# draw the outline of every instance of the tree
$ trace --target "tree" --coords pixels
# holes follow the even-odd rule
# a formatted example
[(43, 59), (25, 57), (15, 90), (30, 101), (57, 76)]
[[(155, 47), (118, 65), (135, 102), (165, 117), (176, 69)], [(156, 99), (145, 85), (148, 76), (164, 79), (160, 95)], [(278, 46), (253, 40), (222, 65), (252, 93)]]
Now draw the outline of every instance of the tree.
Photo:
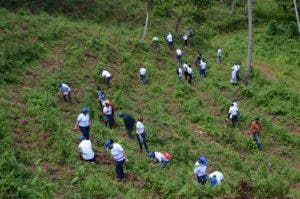
[(247, 61), (245, 77), (245, 84), (248, 85), (250, 77), (251, 68), (252, 62), (252, 53), (253, 35), (253, 30), (252, 7), (252, 0), (248, 0), (248, 46)]
[(297, 21), (298, 29), (299, 34), (300, 32), (300, 26), (299, 17), (298, 13), (297, 4), (296, 0), (293, 0), (295, 13)]
[(153, 6), (154, 0), (146, 0), (146, 19), (145, 23), (144, 32), (142, 37), (141, 42), (144, 42), (146, 36), (149, 20), (149, 18), (150, 12)]

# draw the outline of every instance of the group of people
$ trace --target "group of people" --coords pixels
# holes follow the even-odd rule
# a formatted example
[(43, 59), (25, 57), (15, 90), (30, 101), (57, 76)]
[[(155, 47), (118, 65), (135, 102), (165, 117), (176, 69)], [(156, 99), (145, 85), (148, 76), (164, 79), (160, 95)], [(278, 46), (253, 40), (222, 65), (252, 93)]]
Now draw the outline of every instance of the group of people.
[[(145, 147), (146, 153), (153, 163), (159, 163), (163, 168), (170, 162), (171, 156), (168, 152), (159, 152), (149, 151), (142, 115), (138, 116), (137, 121), (129, 114), (122, 112), (118, 112), (117, 115), (124, 121), (124, 129), (126, 129), (129, 140), (133, 139), (133, 132), (136, 128), (136, 137), (139, 147), (141, 153)], [(79, 151), (82, 159), (88, 161), (95, 163), (96, 157), (90, 139), (90, 124), (89, 109), (88, 107), (84, 107), (78, 116), (73, 130), (80, 130), (81, 134), (80, 138)], [(194, 167), (194, 172), (196, 180), (201, 184), (205, 184), (208, 177), (212, 188), (220, 184), (224, 177), (222, 173), (218, 171), (215, 171), (208, 175), (206, 174), (207, 162), (206, 158), (204, 156), (200, 156)], [(105, 140), (105, 149), (110, 150), (110, 154), (115, 163), (115, 170), (120, 181), (125, 181), (125, 176), (123, 166), (127, 159), (124, 150), (121, 145), (117, 143), (112, 139)], [(102, 89), (98, 88), (97, 96), (100, 107), (102, 113), (105, 126), (112, 128), (115, 123), (115, 106), (108, 100), (106, 95)], [(183, 52), (179, 47), (176, 51), (176, 58), (178, 63), (178, 67), (176, 71), (178, 78), (183, 82), (183, 75), (187, 81), (192, 85), (193, 72), (192, 67), (187, 62), (183, 63), (182, 60)], [(261, 145), (259, 136), (262, 128), (258, 117), (251, 124), (250, 131), (258, 148), (261, 149)], [(238, 120), (238, 106), (236, 100), (234, 98), (228, 112), (228, 117), (232, 123), (232, 127), (235, 128)], [(205, 77), (206, 73), (206, 62), (199, 50), (195, 62), (195, 66), (198, 67), (200, 77)], [(58, 86), (59, 90), (63, 92), (63, 100), (72, 104), (71, 93), (71, 89), (66, 83), (60, 83)], [(235, 85), (239, 79), (239, 72), (240, 66), (237, 61), (232, 68), (231, 83)], [(112, 76), (108, 70), (100, 69), (100, 73), (104, 80), (105, 85), (109, 88), (112, 87), (110, 83)], [(141, 65), (139, 72), (140, 80), (143, 84), (147, 84), (147, 71), (144, 65)], [(184, 34), (182, 37), (185, 45), (188, 46), (188, 37), (193, 37), (194, 33), (190, 28), (189, 34)], [(170, 32), (167, 35), (168, 48), (173, 49), (173, 38)], [(222, 59), (222, 49), (217, 49), (217, 63), (221, 65)], [(153, 42), (159, 43), (158, 37), (153, 38)]]

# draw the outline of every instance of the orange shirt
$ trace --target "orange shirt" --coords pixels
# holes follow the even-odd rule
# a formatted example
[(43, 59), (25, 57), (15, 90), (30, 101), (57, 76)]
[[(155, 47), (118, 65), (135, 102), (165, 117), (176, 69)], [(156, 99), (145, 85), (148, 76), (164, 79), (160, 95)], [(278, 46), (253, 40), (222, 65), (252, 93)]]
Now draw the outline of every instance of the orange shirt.
[(252, 133), (256, 133), (261, 131), (262, 129), (262, 128), (261, 124), (255, 121), (254, 120), (251, 124), (250, 130)]

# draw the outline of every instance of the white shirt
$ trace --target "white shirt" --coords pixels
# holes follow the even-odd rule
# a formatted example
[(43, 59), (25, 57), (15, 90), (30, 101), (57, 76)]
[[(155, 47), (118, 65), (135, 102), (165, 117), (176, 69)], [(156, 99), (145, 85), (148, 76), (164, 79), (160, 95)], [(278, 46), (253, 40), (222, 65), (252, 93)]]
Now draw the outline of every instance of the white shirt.
[(142, 122), (140, 121), (139, 120), (136, 124), (136, 133), (140, 135), (143, 133), (144, 133), (144, 126)]
[(168, 42), (172, 42), (173, 40), (172, 35), (170, 34), (167, 35), (167, 40)]
[(183, 73), (181, 68), (179, 66), (178, 69), (178, 76), (181, 77), (183, 76)]
[(183, 65), (184, 70), (187, 70), (188, 66), (189, 67), (186, 63), (184, 64)]
[(186, 40), (188, 40), (188, 35), (186, 34), (184, 34), (182, 38), (183, 38), (184, 42)]
[(234, 106), (231, 106), (229, 109), (228, 114), (229, 112), (230, 116), (237, 115), (238, 113), (238, 108)]
[(188, 74), (193, 74), (192, 68), (190, 67), (188, 67), (187, 70)]
[(179, 48), (178, 50), (177, 48), (176, 53), (178, 56), (182, 55), (182, 52)]
[(205, 175), (206, 173), (206, 166), (205, 166), (201, 164), (199, 166), (194, 169), (194, 174), (195, 174), (200, 177), (201, 176)]
[(217, 56), (221, 56), (222, 54), (222, 49), (219, 48), (217, 51)]
[(103, 70), (102, 73), (102, 77), (109, 78), (107, 77), (111, 77), (111, 73), (107, 72), (109, 71)]
[(234, 64), (234, 66), (232, 68), (233, 70), (238, 71), (240, 70), (240, 66), (238, 64)]
[(221, 184), (221, 180), (222, 181), (224, 177), (222, 173), (218, 171), (216, 171), (212, 172), (210, 175), (209, 173), (209, 178), (213, 178), (214, 174), (215, 175), (217, 180), (217, 184)]
[(61, 86), (61, 90), (64, 92), (70, 92), (71, 90), (71, 88), (66, 84), (62, 83)]
[(79, 126), (84, 127), (90, 126), (89, 125), (89, 114), (86, 114), (86, 115), (82, 113), (80, 114), (79, 115), (77, 119)]
[(124, 151), (120, 144), (114, 143), (110, 153), (114, 160), (119, 161), (121, 161), (125, 159)]
[(81, 154), (83, 159), (86, 160), (90, 160), (94, 158), (94, 153), (92, 147), (91, 141), (89, 140), (83, 140), (79, 145), (79, 150)]
[(236, 77), (237, 71), (233, 69), (231, 73), (231, 77), (232, 79), (236, 79)]
[(103, 113), (106, 115), (112, 115), (112, 107), (110, 106), (104, 106), (103, 109)]
[(154, 152), (155, 156), (156, 159), (160, 162), (165, 161), (169, 161), (169, 159), (165, 158), (165, 156), (160, 152)]
[(202, 61), (201, 60), (201, 65), (200, 63), (201, 69), (206, 69), (206, 62)]
[(141, 69), (140, 67), (140, 75), (146, 75), (146, 70), (143, 66)]

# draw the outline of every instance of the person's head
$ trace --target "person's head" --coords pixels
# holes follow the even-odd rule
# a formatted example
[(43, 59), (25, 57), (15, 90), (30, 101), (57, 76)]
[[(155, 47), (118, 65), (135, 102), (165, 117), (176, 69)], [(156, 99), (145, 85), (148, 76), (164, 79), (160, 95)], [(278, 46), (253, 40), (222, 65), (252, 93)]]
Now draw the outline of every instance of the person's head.
[(102, 73), (104, 69), (102, 67), (101, 69), (100, 67), (99, 72)]
[(202, 58), (202, 61), (205, 62), (205, 60), (206, 59)]
[(85, 106), (82, 110), (82, 111), (83, 114), (87, 114), (89, 111), (90, 110), (86, 107)]
[(237, 60), (234, 64), (234, 65), (238, 65), (238, 64)]
[(100, 86), (97, 86), (97, 90), (99, 91), (103, 91), (102, 90)]
[(80, 138), (80, 142), (84, 140), (86, 140), (85, 136), (81, 135)]
[(152, 151), (150, 151), (148, 155), (151, 160), (155, 158), (155, 153)]
[(211, 178), (211, 187), (213, 187), (217, 186), (217, 180), (216, 175), (212, 175), (214, 176)]
[(105, 148), (106, 150), (111, 149), (114, 143), (113, 139), (108, 139), (110, 140), (106, 140), (105, 143)]
[(260, 122), (260, 120), (258, 117), (256, 118), (255, 119), (256, 122)]
[(140, 116), (138, 116), (138, 121), (143, 122), (143, 118), (140, 114)]
[(122, 112), (118, 112), (117, 114), (120, 118), (124, 118), (125, 114)]
[(198, 162), (203, 165), (206, 166), (207, 165), (207, 161), (205, 157), (204, 156), (200, 156)]
[(231, 102), (231, 106), (234, 106), (233, 102), (232, 104)]
[(232, 102), (236, 102), (236, 99), (234, 98), (233, 97)]
[(185, 63), (186, 64), (188, 64), (187, 60)]

